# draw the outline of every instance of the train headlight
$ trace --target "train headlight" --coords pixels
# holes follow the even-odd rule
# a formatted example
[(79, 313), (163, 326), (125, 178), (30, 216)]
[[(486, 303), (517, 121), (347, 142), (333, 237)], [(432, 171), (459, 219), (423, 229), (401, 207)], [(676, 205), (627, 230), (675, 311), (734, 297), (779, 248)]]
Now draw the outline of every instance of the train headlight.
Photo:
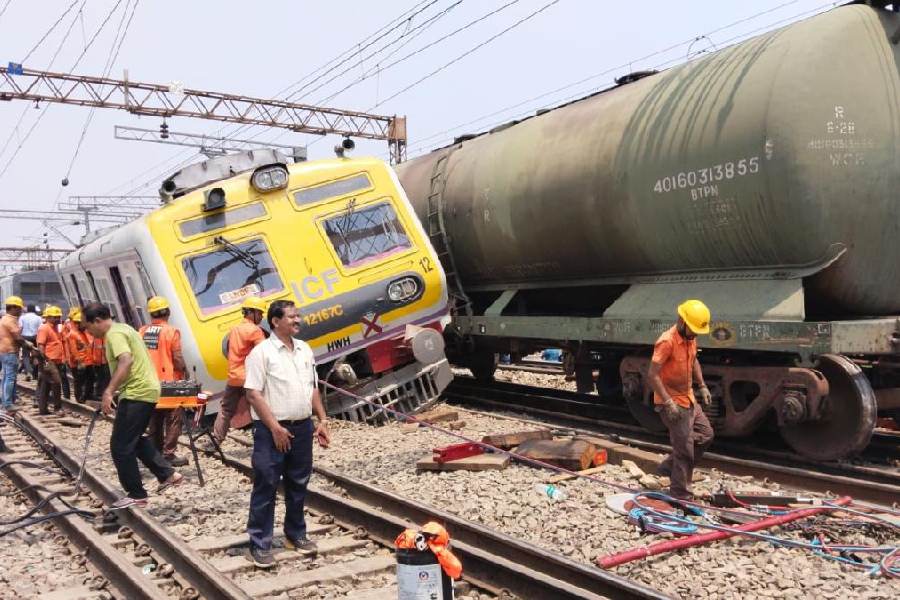
[(258, 169), (254, 172), (251, 178), (251, 184), (258, 192), (268, 192), (286, 187), (288, 182), (288, 173), (286, 168), (282, 165), (269, 165)]
[(413, 277), (404, 277), (390, 283), (388, 287), (388, 297), (393, 302), (401, 302), (414, 297), (419, 293), (419, 283), (417, 279)]

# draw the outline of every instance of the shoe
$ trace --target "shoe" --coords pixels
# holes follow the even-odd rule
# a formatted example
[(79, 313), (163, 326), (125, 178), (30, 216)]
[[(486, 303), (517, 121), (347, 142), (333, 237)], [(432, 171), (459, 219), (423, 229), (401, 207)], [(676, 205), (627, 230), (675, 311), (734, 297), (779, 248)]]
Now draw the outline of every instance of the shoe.
[(161, 493), (167, 489), (179, 486), (184, 480), (184, 476), (177, 471), (167, 479), (159, 484), (157, 489), (157, 493)]
[(251, 545), (247, 553), (248, 560), (253, 563), (256, 567), (265, 569), (272, 568), (275, 564), (275, 560), (271, 550), (264, 550)]
[(189, 464), (188, 459), (175, 455), (171, 455), (163, 457), (171, 466), (176, 467), (185, 466)]
[(126, 496), (124, 496), (111, 505), (108, 510), (112, 511), (135, 507), (138, 508), (143, 508), (147, 506), (148, 502), (147, 498), (137, 499)]
[(318, 551), (317, 543), (307, 537), (296, 539), (292, 539), (285, 535), (284, 543), (284, 547), (289, 550), (295, 550), (300, 553), (306, 555), (316, 555)]

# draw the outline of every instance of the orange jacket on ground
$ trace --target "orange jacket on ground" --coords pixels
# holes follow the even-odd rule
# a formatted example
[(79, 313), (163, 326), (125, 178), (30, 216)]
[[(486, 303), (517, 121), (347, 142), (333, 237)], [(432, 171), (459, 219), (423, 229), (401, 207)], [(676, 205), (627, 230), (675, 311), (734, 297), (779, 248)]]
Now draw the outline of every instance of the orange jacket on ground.
[(181, 351), (181, 344), (180, 331), (161, 319), (152, 319), (151, 324), (142, 326), (139, 333), (156, 368), (157, 375), (160, 381), (183, 380), (184, 374), (174, 369), (174, 354)]
[(230, 331), (228, 339), (228, 376), (227, 385), (236, 386), (243, 386), (245, 381), (245, 360), (253, 348), (265, 339), (262, 329), (248, 318), (245, 318)]
[[(682, 407), (689, 408), (695, 401), (692, 386), (693, 365), (697, 355), (697, 339), (687, 340), (677, 331), (677, 327), (673, 326), (661, 334), (655, 345), (652, 358), (652, 362), (662, 365), (660, 372), (660, 377), (665, 388), (674, 401)], [(654, 393), (654, 403), (661, 404), (663, 399)]]
[(61, 335), (57, 332), (55, 327), (49, 323), (45, 323), (40, 326), (37, 333), (36, 342), (39, 347), (43, 346), (42, 350), (47, 359), (57, 363), (63, 362), (65, 355)]

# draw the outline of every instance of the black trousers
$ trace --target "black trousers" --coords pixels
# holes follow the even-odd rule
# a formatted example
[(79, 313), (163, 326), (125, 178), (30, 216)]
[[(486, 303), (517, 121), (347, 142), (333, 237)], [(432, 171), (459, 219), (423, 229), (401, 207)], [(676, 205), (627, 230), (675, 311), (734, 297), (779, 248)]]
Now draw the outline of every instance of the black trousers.
[(64, 363), (59, 363), (59, 372), (61, 380), (61, 387), (62, 395), (68, 399), (71, 399), (71, 393), (69, 380), (68, 375), (68, 366)]
[(93, 367), (73, 368), (74, 391), (75, 399), (78, 403), (83, 403), (90, 398), (93, 392), (94, 380), (94, 371)]
[(110, 442), (110, 450), (121, 486), (129, 497), (142, 500), (148, 495), (144, 487), (138, 465), (138, 459), (152, 472), (159, 482), (163, 482), (173, 474), (174, 470), (156, 448), (149, 438), (143, 435), (155, 409), (154, 403), (124, 399), (120, 399), (116, 411)]
[(109, 384), (111, 376), (108, 365), (103, 364), (91, 367), (94, 373), (94, 388), (91, 398), (95, 400), (100, 400), (103, 392)]
[[(20, 365), (20, 372), (24, 372), (30, 375), (36, 381), (38, 377), (38, 368), (36, 364), (32, 362), (30, 348), (24, 345), (21, 350), (22, 354), (22, 359)], [(36, 336), (22, 336), (34, 346), (36, 343)]]

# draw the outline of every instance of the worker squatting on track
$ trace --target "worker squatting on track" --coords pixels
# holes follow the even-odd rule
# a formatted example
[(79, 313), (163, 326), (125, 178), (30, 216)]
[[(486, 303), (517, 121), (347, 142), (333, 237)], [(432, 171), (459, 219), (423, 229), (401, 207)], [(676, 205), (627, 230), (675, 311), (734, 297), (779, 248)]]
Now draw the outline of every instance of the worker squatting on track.
[[(151, 317), (151, 324), (142, 326), (139, 333), (148, 351), (160, 381), (185, 379), (186, 367), (182, 352), (180, 330), (169, 324), (170, 306), (166, 297), (154, 296), (148, 300), (148, 311)], [(182, 424), (183, 408), (179, 407), (174, 409), (162, 410), (155, 410), (151, 418), (147, 434), (168, 463), (174, 467), (187, 465), (188, 460), (176, 454)]]
[(112, 321), (109, 307), (95, 301), (83, 308), (83, 317), (87, 330), (95, 337), (104, 339), (107, 359), (111, 373), (110, 382), (102, 394), (101, 409), (107, 416), (113, 413), (113, 396), (118, 390), (119, 396), (110, 442), (110, 451), (121, 484), (127, 494), (112, 505), (113, 509), (147, 505), (147, 496), (137, 464), (138, 458), (150, 470), (160, 483), (157, 492), (181, 483), (184, 477), (172, 468), (148, 438), (143, 435), (149, 423), (160, 395), (160, 383), (146, 347), (137, 332), (130, 326)]
[[(254, 441), (252, 461), (254, 473), (247, 530), (250, 538), (249, 558), (259, 568), (269, 568), (275, 564), (271, 549), (273, 533), (275, 501), (279, 484), (283, 482), (285, 505), (284, 533), (286, 548), (312, 554), (317, 551), (316, 544), (307, 537), (303, 508), (307, 486), (312, 470), (312, 445), (314, 436), (322, 447), (328, 447), (330, 440), (325, 411), (318, 389), (314, 353), (307, 343), (294, 337), (300, 329), (300, 314), (292, 301), (278, 300), (269, 305), (267, 316), (272, 335), (253, 349), (247, 358), (245, 388), (252, 412)], [(314, 427), (311, 417), (314, 412), (319, 423)]]
[(655, 409), (668, 429), (672, 451), (660, 465), (658, 474), (671, 477), (670, 493), (673, 497), (687, 499), (691, 498), (690, 486), (694, 466), (713, 439), (713, 430), (706, 416), (698, 404), (694, 394), (693, 383), (697, 382), (701, 402), (707, 406), (712, 399), (704, 380), (697, 356), (697, 335), (709, 333), (710, 312), (703, 302), (696, 300), (687, 300), (677, 307), (678, 319), (675, 325), (661, 334), (656, 342), (648, 375), (654, 392)]

